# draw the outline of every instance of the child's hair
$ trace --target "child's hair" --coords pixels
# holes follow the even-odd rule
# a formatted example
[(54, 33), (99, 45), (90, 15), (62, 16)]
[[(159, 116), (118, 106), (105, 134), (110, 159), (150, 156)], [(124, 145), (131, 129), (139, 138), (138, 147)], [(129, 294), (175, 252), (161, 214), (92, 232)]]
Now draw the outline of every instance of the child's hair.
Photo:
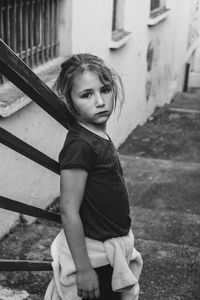
[(91, 54), (85, 53), (81, 53), (79, 54), (75, 54), (69, 57), (66, 61), (62, 63), (60, 73), (55, 83), (55, 87), (57, 91), (58, 95), (62, 101), (64, 101), (69, 111), (75, 119), (78, 115), (78, 112), (75, 110), (71, 96), (71, 94), (73, 87), (74, 80), (76, 79), (76, 76), (81, 74), (87, 70), (94, 72), (99, 76), (100, 81), (104, 84), (110, 83), (114, 99), (114, 107), (116, 107), (117, 99), (119, 99), (121, 106), (124, 101), (124, 91), (122, 81), (118, 73), (111, 68), (107, 67), (102, 59), (97, 56)]

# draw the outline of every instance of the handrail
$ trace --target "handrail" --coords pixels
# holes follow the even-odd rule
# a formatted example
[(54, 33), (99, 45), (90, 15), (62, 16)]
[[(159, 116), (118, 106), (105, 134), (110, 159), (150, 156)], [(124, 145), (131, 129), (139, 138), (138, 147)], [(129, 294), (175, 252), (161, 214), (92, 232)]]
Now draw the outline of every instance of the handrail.
[(59, 163), (54, 160), (38, 150), (37, 149), (18, 138), (6, 130), (1, 127), (0, 128), (0, 143), (1, 143), (18, 152), (19, 153), (43, 166), (56, 173), (56, 174), (60, 174), (60, 172)]
[(11, 199), (1, 196), (0, 197), (0, 208), (1, 208), (12, 211), (27, 215), (38, 218), (42, 218), (46, 219), (59, 223), (61, 223), (61, 219), (60, 215), (56, 213), (50, 212), (46, 210), (41, 209), (34, 206), (30, 205)]
[[(25, 64), (0, 38), (0, 73), (2, 74), (29, 97), (34, 101), (43, 109), (56, 120), (68, 130), (73, 119), (71, 115), (64, 104), (50, 88)], [(0, 127), (0, 142), (21, 154), (36, 162), (54, 172), (60, 175), (59, 165), (58, 163), (32, 146), (31, 146), (4, 129)], [(43, 218), (61, 223), (61, 219), (60, 215), (29, 205), (1, 196), (0, 197), (0, 207), (9, 210), (39, 218)], [(0, 271), (51, 271), (52, 269), (50, 261), (37, 261), (15, 260), (0, 259)]]
[(49, 114), (61, 124), (68, 129), (71, 121), (72, 121), (72, 117), (64, 104), (52, 90), (31, 70), (11, 49), (0, 39), (0, 72), (7, 78), (16, 86), (21, 90), (34, 101)]
[(1, 259), (0, 260), (0, 271), (41, 271), (52, 271), (51, 261), (38, 261), (20, 260)]

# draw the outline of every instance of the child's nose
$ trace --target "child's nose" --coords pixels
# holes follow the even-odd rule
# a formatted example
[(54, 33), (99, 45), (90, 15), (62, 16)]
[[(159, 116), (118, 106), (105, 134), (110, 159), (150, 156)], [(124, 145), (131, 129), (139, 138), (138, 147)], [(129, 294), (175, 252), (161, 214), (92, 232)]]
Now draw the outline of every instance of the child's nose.
[(100, 93), (96, 93), (96, 99), (95, 97), (96, 101), (96, 107), (103, 107), (105, 104), (104, 100)]

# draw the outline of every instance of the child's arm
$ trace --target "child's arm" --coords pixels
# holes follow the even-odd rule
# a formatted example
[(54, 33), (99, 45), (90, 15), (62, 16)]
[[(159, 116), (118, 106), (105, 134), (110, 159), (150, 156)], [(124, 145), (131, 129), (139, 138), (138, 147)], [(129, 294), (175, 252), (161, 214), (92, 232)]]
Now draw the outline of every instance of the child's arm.
[(82, 222), (80, 218), (79, 211), (83, 198), (86, 183), (88, 174), (85, 170), (79, 169), (67, 169), (61, 171), (61, 195), (60, 204), (62, 224), (75, 265), (77, 273), (77, 287), (79, 296), (85, 298), (94, 299), (99, 297), (99, 285), (98, 278), (96, 273), (92, 267), (87, 253), (84, 234), (83, 226)]

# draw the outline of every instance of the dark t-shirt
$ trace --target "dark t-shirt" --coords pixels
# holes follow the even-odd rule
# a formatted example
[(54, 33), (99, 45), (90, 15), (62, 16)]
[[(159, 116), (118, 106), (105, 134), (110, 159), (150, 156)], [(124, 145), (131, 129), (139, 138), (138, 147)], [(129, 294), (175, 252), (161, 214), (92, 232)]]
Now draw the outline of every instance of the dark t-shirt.
[(107, 140), (99, 136), (78, 124), (74, 123), (68, 133), (62, 150), (61, 151), (59, 156), (60, 168), (61, 170), (66, 169), (78, 168), (86, 170), (88, 174), (84, 196), (80, 210), (80, 214), (84, 229), (85, 236), (95, 239), (103, 241), (107, 239), (126, 235), (129, 231), (131, 224), (131, 220), (129, 214), (129, 204), (128, 195), (123, 176), (123, 174), (116, 150), (111, 140)]

